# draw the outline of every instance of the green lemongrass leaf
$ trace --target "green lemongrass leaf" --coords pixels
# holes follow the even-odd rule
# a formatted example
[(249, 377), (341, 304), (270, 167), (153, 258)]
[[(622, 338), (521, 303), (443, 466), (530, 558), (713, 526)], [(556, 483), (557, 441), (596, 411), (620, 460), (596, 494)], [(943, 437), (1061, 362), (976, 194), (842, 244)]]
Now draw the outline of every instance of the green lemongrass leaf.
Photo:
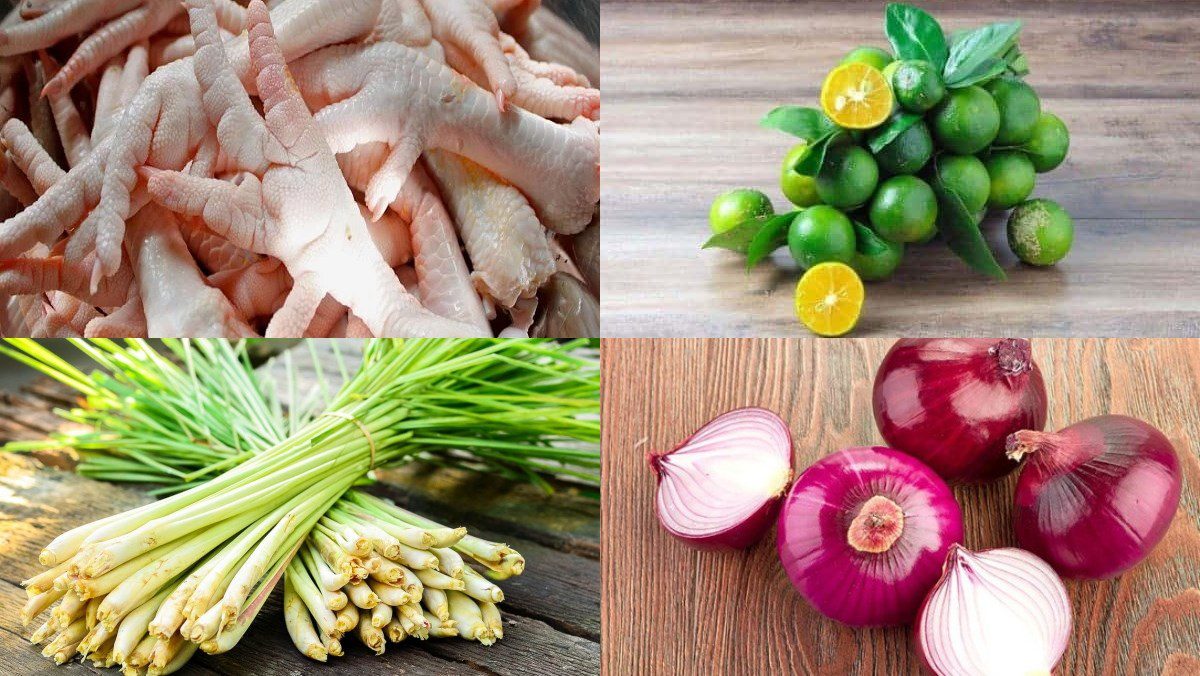
[(1022, 24), (1018, 21), (993, 23), (968, 32), (955, 41), (951, 49), (943, 71), (943, 79), (948, 87), (955, 86), (971, 74), (978, 73), (985, 62), (999, 58), (1015, 43)]
[[(960, 196), (954, 191), (941, 188), (942, 181), (938, 180), (933, 183), (938, 200), (937, 226), (951, 250), (973, 269), (994, 278), (1002, 280), (1006, 279), (1006, 274), (996, 260), (980, 230), (978, 217), (967, 209)], [(935, 172), (941, 169), (935, 165)]]
[(873, 154), (877, 154), (892, 141), (918, 121), (922, 119), (922, 115), (918, 113), (900, 111), (895, 114), (883, 125), (874, 132), (868, 142), (868, 146)]
[(937, 21), (922, 9), (908, 5), (893, 2), (886, 7), (884, 28), (896, 58), (906, 60), (923, 60), (932, 64), (940, 72), (947, 63), (948, 51), (943, 31)]
[(785, 105), (777, 107), (765, 115), (760, 121), (760, 125), (766, 128), (775, 129), (794, 135), (811, 143), (835, 129), (836, 125), (819, 109), (806, 107)]
[(766, 222), (773, 217), (770, 215), (761, 215), (743, 221), (727, 231), (713, 235), (702, 245), (701, 249), (720, 248), (744, 254), (755, 236)]
[(791, 223), (801, 210), (796, 210), (785, 214), (778, 215), (769, 220), (759, 231), (750, 245), (747, 252), (747, 272), (776, 250), (787, 243), (787, 234)]
[(792, 169), (796, 172), (806, 176), (816, 176), (819, 172), (824, 163), (825, 156), (829, 145), (839, 139), (844, 132), (839, 129), (834, 129), (818, 138), (809, 145), (807, 151), (803, 153)]
[(963, 75), (955, 81), (946, 83), (947, 89), (959, 89), (988, 82), (1002, 74), (1008, 69), (1008, 65), (1004, 60), (992, 58), (982, 62), (975, 71)]

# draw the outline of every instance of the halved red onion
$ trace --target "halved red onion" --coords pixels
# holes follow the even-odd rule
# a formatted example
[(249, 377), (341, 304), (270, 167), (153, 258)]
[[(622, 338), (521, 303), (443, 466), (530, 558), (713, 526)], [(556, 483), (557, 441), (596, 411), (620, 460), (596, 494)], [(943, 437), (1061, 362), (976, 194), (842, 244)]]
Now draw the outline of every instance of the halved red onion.
[(919, 654), (931, 671), (940, 676), (989, 676), (993, 674), (1050, 674), (1061, 658), (1072, 630), (1072, 610), (1065, 586), (1049, 564), (1029, 552), (1014, 548), (994, 549), (973, 553), (957, 544), (950, 549), (941, 578), (929, 592), (916, 622), (916, 640)]
[(888, 445), (917, 457), (949, 482), (968, 482), (998, 478), (1018, 466), (1005, 457), (1006, 436), (1021, 429), (1042, 430), (1046, 419), (1047, 399), (1041, 372), (1032, 359), (1030, 343), (1023, 339), (903, 339), (894, 344), (879, 367), (874, 384), (873, 407), (878, 428)]
[(760, 408), (743, 408), (728, 412), (710, 421), (669, 452), (649, 455), (647, 459), (658, 478), (656, 509), (660, 523), (670, 533), (691, 545), (703, 548), (745, 548), (758, 541), (772, 523), (781, 497), (791, 480), (792, 439), (786, 424), (773, 412)]
[(1028, 455), (1015, 491), (1015, 529), (1019, 545), (1046, 559), (1062, 576), (1106, 579), (1122, 573), (1143, 560), (1165, 535), (1180, 502), (1182, 478), (1179, 461), (1171, 443), (1160, 431), (1146, 423), (1128, 416), (1108, 415), (1085, 420), (1056, 432), (1018, 431), (1008, 438), (1009, 456), (1016, 460)]
[(938, 578), (949, 547), (963, 539), (962, 513), (948, 485), (928, 467), (909, 455), (886, 447), (849, 448), (824, 458), (813, 464), (798, 478), (784, 502), (778, 525), (778, 554), (785, 570), (799, 593), (824, 616), (855, 626), (893, 625), (911, 622), (926, 593)]

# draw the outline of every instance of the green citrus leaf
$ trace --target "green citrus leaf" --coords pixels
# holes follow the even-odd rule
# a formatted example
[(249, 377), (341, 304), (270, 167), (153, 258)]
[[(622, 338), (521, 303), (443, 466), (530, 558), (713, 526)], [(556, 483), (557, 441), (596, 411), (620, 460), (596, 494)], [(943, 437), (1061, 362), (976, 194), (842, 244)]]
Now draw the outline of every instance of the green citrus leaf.
[(793, 168), (799, 174), (815, 177), (823, 165), (828, 146), (843, 133), (835, 129), (822, 136), (811, 143), (807, 152), (805, 152)]
[(922, 114), (902, 111), (892, 116), (888, 121), (873, 134), (868, 143), (869, 148), (873, 154), (877, 154), (893, 140), (922, 118)]
[(885, 16), (885, 32), (897, 58), (905, 60), (923, 60), (933, 64), (939, 73), (947, 63), (948, 53), (944, 33), (936, 20), (925, 11), (913, 6), (897, 3), (887, 5)]
[(992, 58), (985, 61), (980, 64), (976, 71), (965, 74), (955, 81), (946, 83), (947, 89), (959, 89), (989, 81), (1000, 75), (1008, 68), (1008, 64), (1004, 60)]
[(746, 253), (751, 241), (763, 226), (773, 216), (769, 215), (762, 215), (745, 220), (727, 231), (713, 235), (702, 245), (702, 249), (715, 248), (720, 248), (740, 253)]
[(791, 212), (774, 216), (767, 219), (750, 243), (747, 252), (747, 270), (751, 269), (763, 259), (787, 243), (787, 235), (792, 219), (803, 210), (796, 210)]
[(968, 210), (958, 194), (953, 191), (939, 187), (942, 181), (934, 181), (934, 189), (938, 199), (937, 227), (947, 242), (951, 250), (973, 269), (994, 278), (1002, 280), (1006, 279), (1006, 274), (996, 260), (979, 228), (979, 219)]
[(782, 131), (812, 142), (835, 129), (834, 123), (819, 109), (797, 106), (779, 106), (768, 113), (760, 122), (761, 126)]
[(985, 62), (994, 59), (1000, 59), (1015, 42), (1022, 24), (1018, 21), (1012, 22), (997, 22), (975, 29), (955, 38), (943, 71), (943, 77), (947, 87), (962, 86), (960, 82), (973, 74), (979, 73)]

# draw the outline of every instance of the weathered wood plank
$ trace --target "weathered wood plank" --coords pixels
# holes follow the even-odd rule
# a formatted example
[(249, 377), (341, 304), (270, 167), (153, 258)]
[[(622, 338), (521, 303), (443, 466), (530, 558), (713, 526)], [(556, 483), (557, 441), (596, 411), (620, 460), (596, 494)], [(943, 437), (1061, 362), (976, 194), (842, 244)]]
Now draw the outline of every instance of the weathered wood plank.
[[(778, 562), (772, 535), (745, 552), (697, 552), (664, 534), (653, 510), (655, 479), (643, 462), (646, 451), (669, 448), (714, 415), (739, 406), (760, 405), (779, 412), (793, 430), (797, 469), (847, 446), (882, 443), (873, 421), (870, 396), (874, 371), (891, 342), (884, 340), (605, 340), (603, 358), (605, 439), (604, 461), (602, 593), (605, 666), (612, 673), (670, 674), (761, 673), (915, 674), (920, 672), (908, 628), (850, 629), (820, 616), (794, 592)], [(1200, 661), (1200, 462), (1200, 421), (1194, 413), (1200, 408), (1200, 340), (1034, 340), (1034, 355), (1045, 375), (1050, 397), (1048, 429), (1057, 429), (1086, 417), (1109, 412), (1130, 414), (1156, 424), (1175, 444), (1184, 472), (1184, 497), (1169, 532), (1146, 561), (1113, 581), (1068, 581), (1076, 627), (1058, 672), (1066, 674), (1183, 674)], [(954, 491), (965, 513), (965, 544), (973, 549), (1012, 545), (1012, 496), (1016, 475), (1001, 481)]]
[[(922, 2), (950, 30), (1013, 17), (1024, 20), (1022, 42), (1043, 107), (1065, 119), (1073, 138), (1066, 163), (1039, 178), (1034, 195), (1058, 200), (1075, 218), (1075, 244), (1068, 258), (1050, 270), (1019, 265), (1005, 241), (1004, 216), (991, 216), (984, 228), (1010, 280), (994, 283), (970, 271), (941, 243), (909, 248), (895, 278), (868, 286), (866, 307), (855, 335), (987, 335), (1000, 331), (1047, 335), (1200, 335), (1200, 291), (1193, 274), (1200, 266), (1200, 247), (1186, 246), (1199, 230), (1192, 167), (1200, 162), (1200, 127), (1194, 124), (1200, 81), (1188, 55), (1200, 38), (1200, 20), (1190, 3), (1078, 3), (1021, 1), (1004, 3)], [(793, 291), (799, 272), (785, 250), (747, 275), (742, 257), (724, 251), (699, 249), (709, 234), (706, 214), (715, 195), (735, 187), (756, 187), (768, 193), (779, 211), (788, 206), (778, 187), (779, 164), (794, 139), (756, 125), (765, 112), (780, 104), (814, 105), (825, 74), (847, 51), (861, 44), (887, 45), (882, 30), (882, 3), (807, 2), (799, 3), (605, 3), (602, 21), (605, 116), (604, 223), (602, 293), (603, 333), (607, 336), (790, 336), (805, 332), (793, 315)]]

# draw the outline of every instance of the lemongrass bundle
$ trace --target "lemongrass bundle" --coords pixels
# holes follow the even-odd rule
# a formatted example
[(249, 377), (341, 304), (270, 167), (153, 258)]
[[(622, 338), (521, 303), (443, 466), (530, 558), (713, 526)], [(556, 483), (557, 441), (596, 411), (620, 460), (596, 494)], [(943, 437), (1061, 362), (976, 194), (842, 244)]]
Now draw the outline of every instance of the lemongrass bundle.
[(489, 573), (500, 567), (510, 576), (522, 572), (524, 560), (512, 547), (470, 536), (465, 528), (448, 528), (418, 516), (391, 503), (352, 489), (324, 515), (286, 571), (285, 620), (290, 638), (301, 653), (320, 662), (340, 653), (340, 640), (351, 633), (379, 655), (385, 651), (387, 642), (397, 643), (411, 637), (419, 639), (458, 637), (490, 645), (503, 637), (503, 624), (497, 604), (505, 598), (500, 588), (484, 578), (469, 562)]
[[(595, 480), (598, 431), (595, 364), (546, 344), (521, 341), (433, 341), (369, 341), (362, 365), (320, 412), (283, 419), (279, 403), (264, 395), (249, 416), (262, 418), (257, 433), (229, 435), (220, 458), (205, 465), (173, 445), (112, 457), (151, 465), (181, 491), (160, 501), (68, 531), (45, 546), (39, 561), (49, 569), (25, 582), (30, 599), (23, 615), (28, 622), (52, 606), (49, 619), (34, 632), (35, 643), (49, 641), (43, 653), (61, 663), (77, 654), (136, 673), (166, 673), (182, 664), (196, 649), (219, 654), (237, 645), (276, 584), (285, 577), (285, 617), (296, 645), (312, 658), (341, 654), (340, 638), (353, 629), (375, 651), (383, 651), (383, 637), (460, 635), (487, 643), (498, 637), (500, 589), (464, 563), (465, 555), (497, 579), (522, 572), (524, 559), (505, 545), (485, 542), (349, 488), (375, 468), (417, 458), (542, 481), (540, 475)], [(86, 414), (105, 429), (120, 429), (119, 439), (145, 438), (165, 429), (165, 438), (192, 439), (207, 422), (184, 425), (185, 411), (246, 398), (263, 387), (242, 373), (243, 393), (207, 396), (196, 362), (244, 364), (244, 349), (207, 346), (193, 353), (190, 341), (176, 343), (176, 354), (185, 361), (192, 390), (150, 394), (130, 383), (153, 378), (86, 377), (19, 341), (17, 353), (105, 404)], [(150, 347), (136, 342), (127, 348), (105, 342), (103, 358), (121, 365)], [(168, 360), (140, 355), (162, 374), (172, 373)], [(422, 607), (416, 590), (434, 590), (430, 607)]]

